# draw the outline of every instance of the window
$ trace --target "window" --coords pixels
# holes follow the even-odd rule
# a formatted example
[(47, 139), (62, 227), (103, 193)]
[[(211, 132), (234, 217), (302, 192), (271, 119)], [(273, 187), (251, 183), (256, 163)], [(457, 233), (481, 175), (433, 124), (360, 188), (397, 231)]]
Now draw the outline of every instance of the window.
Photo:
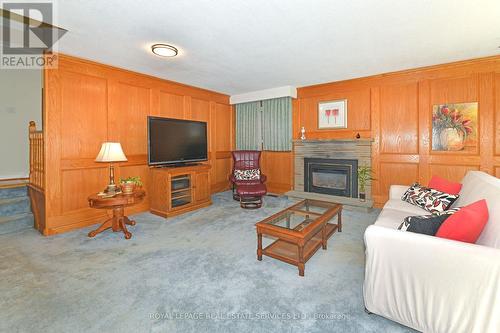
[(256, 102), (242, 103), (236, 105), (236, 146), (238, 150), (259, 150), (282, 151), (291, 151), (292, 145), (292, 106), (291, 97), (283, 97)]

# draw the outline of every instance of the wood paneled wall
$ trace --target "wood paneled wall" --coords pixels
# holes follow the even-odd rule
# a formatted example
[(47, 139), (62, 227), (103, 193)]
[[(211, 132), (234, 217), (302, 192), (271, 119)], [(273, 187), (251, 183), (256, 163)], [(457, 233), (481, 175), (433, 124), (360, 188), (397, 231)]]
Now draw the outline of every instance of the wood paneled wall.
[(290, 177), (293, 173), (293, 155), (289, 152), (267, 151), (263, 151), (261, 158), (261, 165), (262, 171), (268, 178), (266, 185), (270, 193), (282, 194), (292, 189)]
[[(108, 179), (108, 165), (93, 162), (103, 141), (120, 141), (129, 161), (117, 164), (116, 178), (132, 175), (141, 176), (147, 190), (149, 186), (149, 168), (147, 164), (147, 115), (207, 121), (209, 130), (209, 162), (211, 166), (211, 192), (227, 190), (231, 161), (230, 152), (234, 145), (233, 109), (229, 104), (229, 97), (225, 95), (72, 57), (60, 55), (58, 69), (44, 71), (44, 127), (46, 158), (46, 226), (42, 231), (45, 235), (58, 233), (99, 222), (105, 216), (106, 212), (88, 208), (87, 196), (104, 188)], [(144, 211), (150, 209), (147, 199), (143, 204), (133, 207), (131, 212)]]
[[(453, 180), (460, 180), (468, 170), (481, 170), (500, 177), (500, 56), (496, 56), (380, 75), (369, 77), (299, 88), (298, 97), (293, 104), (294, 114), (293, 127), (294, 139), (299, 139), (301, 126), (305, 126), (307, 138), (333, 139), (338, 138), (354, 138), (358, 132), (363, 138), (373, 138), (373, 152), (372, 161), (375, 180), (373, 184), (374, 199), (377, 206), (383, 205), (388, 197), (388, 189), (391, 184), (410, 184), (416, 180), (426, 185), (432, 175), (438, 175)], [(434, 152), (430, 148), (432, 106), (439, 103), (479, 102), (479, 148), (471, 152)], [(348, 98), (348, 128), (339, 130), (318, 130), (317, 108), (319, 102)], [(284, 162), (280, 163), (273, 159), (272, 171), (266, 171), (270, 176), (269, 183), (279, 182), (282, 188), (292, 187), (293, 167), (289, 171), (288, 184), (283, 173), (288, 171), (287, 156), (292, 153), (281, 153)]]

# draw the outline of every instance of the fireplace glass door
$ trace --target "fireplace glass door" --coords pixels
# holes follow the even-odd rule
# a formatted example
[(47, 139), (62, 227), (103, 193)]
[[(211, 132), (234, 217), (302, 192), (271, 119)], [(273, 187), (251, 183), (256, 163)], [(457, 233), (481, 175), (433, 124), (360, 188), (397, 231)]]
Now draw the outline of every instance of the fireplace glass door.
[(305, 169), (305, 181), (304, 183), (306, 192), (311, 192), (348, 197), (357, 197), (357, 160), (318, 159), (312, 159), (306, 158), (304, 163)]

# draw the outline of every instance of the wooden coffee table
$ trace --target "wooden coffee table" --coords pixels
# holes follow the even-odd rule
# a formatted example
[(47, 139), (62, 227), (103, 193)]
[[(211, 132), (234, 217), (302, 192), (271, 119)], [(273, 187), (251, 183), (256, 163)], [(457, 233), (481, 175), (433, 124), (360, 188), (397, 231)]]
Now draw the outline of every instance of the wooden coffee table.
[[(319, 248), (327, 249), (327, 240), (337, 231), (342, 232), (342, 223), (341, 219), (342, 205), (323, 201), (306, 199), (278, 213), (271, 216), (256, 224), (257, 234), (257, 260), (262, 261), (262, 255), (264, 255), (280, 260), (298, 267), (300, 277), (304, 276), (305, 262), (314, 255)], [(262, 248), (262, 235), (270, 236), (278, 239), (265, 248)], [(335, 216), (337, 216), (337, 224), (327, 223)]]

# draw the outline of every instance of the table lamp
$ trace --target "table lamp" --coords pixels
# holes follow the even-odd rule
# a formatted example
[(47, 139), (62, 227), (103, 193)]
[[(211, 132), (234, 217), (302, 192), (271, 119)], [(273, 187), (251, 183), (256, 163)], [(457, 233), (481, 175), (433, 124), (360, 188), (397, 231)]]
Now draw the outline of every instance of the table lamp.
[(105, 192), (109, 194), (113, 194), (117, 192), (117, 187), (114, 181), (114, 169), (113, 162), (121, 162), (128, 161), (123, 151), (120, 143), (116, 142), (104, 142), (102, 145), (98, 155), (95, 160), (97, 162), (110, 163), (109, 167), (110, 173), (110, 179)]

